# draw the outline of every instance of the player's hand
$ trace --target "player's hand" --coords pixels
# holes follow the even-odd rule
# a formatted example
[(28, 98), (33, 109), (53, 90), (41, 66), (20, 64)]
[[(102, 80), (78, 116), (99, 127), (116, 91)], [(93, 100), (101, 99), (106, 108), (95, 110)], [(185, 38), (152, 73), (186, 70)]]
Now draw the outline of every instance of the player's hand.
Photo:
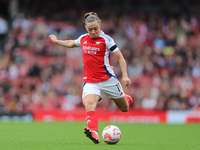
[(130, 86), (131, 82), (129, 78), (127, 77), (129, 76), (126, 76), (122, 77), (122, 82), (123, 82), (125, 86)]
[(49, 37), (55, 44), (57, 40), (57, 39), (55, 35), (50, 35)]

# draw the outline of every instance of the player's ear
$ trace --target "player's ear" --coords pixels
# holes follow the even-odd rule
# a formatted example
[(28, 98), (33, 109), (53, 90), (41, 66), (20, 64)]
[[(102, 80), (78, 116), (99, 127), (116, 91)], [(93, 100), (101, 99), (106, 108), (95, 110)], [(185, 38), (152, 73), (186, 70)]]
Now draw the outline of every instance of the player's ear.
[(87, 31), (88, 31), (86, 25), (84, 26)]

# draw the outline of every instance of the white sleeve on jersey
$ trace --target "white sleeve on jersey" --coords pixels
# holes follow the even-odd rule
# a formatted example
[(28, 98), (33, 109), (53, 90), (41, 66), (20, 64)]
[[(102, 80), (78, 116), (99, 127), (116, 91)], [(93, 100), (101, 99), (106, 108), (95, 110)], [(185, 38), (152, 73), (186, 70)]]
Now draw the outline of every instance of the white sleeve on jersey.
[(119, 49), (114, 41), (111, 37), (107, 35), (103, 35), (102, 38), (103, 36), (106, 42), (106, 48), (111, 52), (113, 52), (111, 53), (118, 51), (116, 50), (120, 50)]
[(81, 38), (86, 34), (82, 35), (77, 39), (75, 40), (75, 44), (79, 47), (81, 47)]

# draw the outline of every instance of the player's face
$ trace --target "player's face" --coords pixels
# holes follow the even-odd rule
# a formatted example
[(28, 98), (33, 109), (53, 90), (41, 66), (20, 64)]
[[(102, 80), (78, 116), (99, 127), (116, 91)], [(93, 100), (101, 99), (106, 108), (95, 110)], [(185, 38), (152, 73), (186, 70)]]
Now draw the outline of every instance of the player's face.
[(98, 23), (98, 21), (92, 21), (94, 22), (90, 22), (86, 23), (85, 27), (91, 38), (97, 38), (100, 34), (100, 30), (101, 24)]

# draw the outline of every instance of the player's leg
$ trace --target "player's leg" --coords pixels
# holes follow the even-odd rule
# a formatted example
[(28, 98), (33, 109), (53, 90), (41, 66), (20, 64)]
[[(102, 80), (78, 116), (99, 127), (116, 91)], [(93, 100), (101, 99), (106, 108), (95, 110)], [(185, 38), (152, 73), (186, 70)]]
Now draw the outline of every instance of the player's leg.
[(98, 136), (98, 119), (95, 112), (96, 107), (98, 102), (100, 98), (100, 90), (98, 90), (98, 86), (97, 84), (93, 84), (87, 83), (83, 88), (83, 93), (82, 97), (83, 105), (85, 106), (86, 114), (86, 122), (88, 127), (85, 127), (84, 130), (84, 134), (89, 138), (96, 144), (97, 144), (101, 141), (100, 140)]
[(85, 107), (86, 112), (95, 111), (97, 104), (97, 103), (100, 98), (100, 96), (95, 94), (87, 94), (89, 95), (85, 95), (82, 99), (83, 104)]
[(97, 103), (100, 98), (100, 96), (98, 95), (92, 94), (90, 94), (83, 97), (83, 105), (85, 106), (86, 112), (86, 122), (88, 126), (89, 127), (85, 127), (84, 130), (85, 135), (89, 138), (96, 144), (97, 144), (101, 141), (100, 140), (98, 136), (98, 119), (96, 115), (95, 110)]
[(112, 97), (112, 99), (115, 103), (118, 108), (123, 112), (127, 112), (129, 109), (129, 105), (133, 103), (133, 102), (132, 98), (128, 95), (124, 94), (124, 97), (117, 99), (113, 99)]
[(103, 82), (102, 83), (102, 89), (101, 89), (105, 94), (107, 96), (113, 100), (117, 106), (121, 111), (126, 112), (129, 110), (129, 105), (133, 103), (133, 99), (128, 95), (124, 93), (120, 83), (117, 78), (113, 77), (111, 77), (111, 78)]
[(89, 128), (94, 131), (98, 132), (98, 119), (95, 112), (96, 106), (99, 99), (99, 95), (91, 94), (84, 96), (83, 99), (83, 105), (85, 106), (86, 114), (86, 122)]

